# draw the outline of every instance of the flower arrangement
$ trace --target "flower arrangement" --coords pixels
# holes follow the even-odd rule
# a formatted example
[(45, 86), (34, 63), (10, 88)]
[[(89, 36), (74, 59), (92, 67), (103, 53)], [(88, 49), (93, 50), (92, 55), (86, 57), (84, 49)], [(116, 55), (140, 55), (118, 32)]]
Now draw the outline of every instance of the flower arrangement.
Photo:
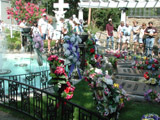
[(75, 67), (76, 69), (77, 67), (77, 71), (79, 75), (80, 80), (81, 79), (80, 70), (79, 71), (80, 63), (80, 50), (78, 46), (78, 44), (82, 42), (81, 38), (77, 35), (73, 34), (69, 36), (67, 34), (64, 38), (64, 40), (65, 44), (64, 42), (63, 47), (65, 50), (64, 54), (65, 58), (65, 63), (63, 64), (65, 64), (68, 71), (67, 70), (68, 74), (69, 78), (70, 78), (72, 73)]
[(34, 4), (29, 2), (27, 3), (26, 3), (22, 0), (19, 0), (15, 1), (15, 5), (14, 3), (15, 8), (7, 8), (8, 19), (14, 18), (19, 24), (21, 23), (22, 19), (26, 19), (27, 21), (27, 23), (31, 24), (34, 22), (32, 21), (38, 20), (45, 11), (47, 9), (43, 8), (45, 9), (41, 9), (36, 5)]
[(156, 114), (148, 113), (150, 114), (146, 114), (142, 116), (141, 120), (159, 120), (160, 118), (157, 114)]
[(144, 96), (145, 100), (150, 101), (154, 101), (160, 103), (160, 93), (156, 93), (158, 92), (151, 90), (153, 89), (150, 89), (146, 92), (145, 92)]
[(37, 51), (42, 52), (44, 50), (43, 46), (44, 48), (44, 44), (42, 39), (40, 35), (39, 34), (35, 34), (33, 38), (34, 46), (34, 47)]
[(31, 44), (33, 44), (34, 50), (36, 54), (37, 57), (37, 61), (40, 67), (41, 66), (43, 65), (42, 54), (43, 49), (44, 50), (43, 46), (44, 48), (44, 44), (42, 39), (40, 35), (39, 34), (35, 34), (33, 38), (33, 43), (31, 40)]
[(160, 74), (158, 75), (155, 73), (153, 73), (145, 72), (144, 75), (145, 80), (143, 82), (147, 83), (148, 84), (154, 85), (159, 84), (160, 86)]
[(159, 66), (159, 61), (157, 59), (153, 58), (149, 60), (148, 59), (148, 58), (143, 59), (143, 57), (140, 61), (136, 61), (133, 63), (133, 67), (136, 68), (143, 70), (150, 70), (154, 71), (158, 70), (160, 65)]
[(93, 59), (92, 59), (96, 52), (96, 45), (95, 47), (97, 40), (95, 35), (91, 35), (89, 39), (86, 41), (86, 45), (87, 49), (86, 50), (86, 57), (89, 62), (93, 62)]
[(48, 84), (53, 85), (54, 85), (53, 88), (55, 92), (56, 93), (60, 96), (68, 100), (72, 98), (73, 96), (73, 94), (75, 87), (74, 88), (68, 80), (68, 77), (64, 68), (65, 68), (64, 64), (64, 60), (60, 59), (57, 55), (51, 55), (48, 57), (48, 61), (50, 66), (50, 72), (51, 70), (50, 76), (52, 77), (51, 80), (49, 80)]
[(91, 69), (84, 72), (84, 80), (88, 82), (90, 84), (88, 84), (91, 88), (93, 90), (93, 94), (94, 98), (92, 98), (96, 101), (97, 107), (97, 109), (100, 113), (102, 115), (105, 117), (107, 117), (111, 118), (115, 117), (117, 118), (118, 113), (124, 106), (124, 102), (130, 99), (127, 96), (126, 92), (122, 89), (122, 87), (115, 83), (113, 85), (113, 81), (110, 76), (106, 74), (107, 72), (108, 71), (103, 72), (101, 69), (95, 68), (91, 68)]

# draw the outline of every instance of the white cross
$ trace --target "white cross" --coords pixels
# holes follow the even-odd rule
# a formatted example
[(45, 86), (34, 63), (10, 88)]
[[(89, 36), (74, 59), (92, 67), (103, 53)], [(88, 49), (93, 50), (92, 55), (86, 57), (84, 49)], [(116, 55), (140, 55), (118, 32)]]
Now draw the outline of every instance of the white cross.
[(54, 8), (58, 8), (60, 10), (58, 11), (63, 11), (64, 8), (69, 8), (69, 4), (68, 3), (64, 3), (64, 0), (59, 0), (59, 3), (54, 3), (53, 6)]

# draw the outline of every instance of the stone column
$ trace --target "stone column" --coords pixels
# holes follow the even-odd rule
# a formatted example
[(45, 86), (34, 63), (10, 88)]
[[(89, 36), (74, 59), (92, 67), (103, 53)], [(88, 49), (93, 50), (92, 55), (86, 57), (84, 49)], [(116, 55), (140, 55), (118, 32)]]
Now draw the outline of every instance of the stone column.
[(125, 21), (123, 22), (126, 23), (126, 12), (127, 8), (120, 8), (121, 12), (121, 21)]
[(83, 8), (79, 8), (78, 18), (79, 20), (83, 20)]

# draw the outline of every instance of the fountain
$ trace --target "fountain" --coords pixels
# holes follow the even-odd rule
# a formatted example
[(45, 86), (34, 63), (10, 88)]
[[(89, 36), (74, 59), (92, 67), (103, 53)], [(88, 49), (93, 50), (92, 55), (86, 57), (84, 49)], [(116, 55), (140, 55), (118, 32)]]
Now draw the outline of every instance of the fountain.
[(32, 53), (10, 53), (12, 52), (8, 53), (6, 52), (7, 50), (7, 45), (6, 38), (4, 33), (1, 33), (0, 36), (0, 77), (3, 76), (17, 75), (22, 74), (29, 74), (34, 72), (38, 72), (46, 70), (48, 70), (48, 64), (46, 60), (46, 58), (47, 57), (43, 56), (43, 60), (44, 64), (43, 66), (39, 66), (36, 59), (36, 55)]
[(3, 57), (5, 53), (6, 47), (5, 43), (6, 45), (6, 40), (3, 39), (5, 39), (5, 35), (2, 33), (0, 33), (0, 76), (2, 74), (6, 74), (11, 73), (11, 70), (7, 69), (3, 69), (3, 60), (4, 62)]

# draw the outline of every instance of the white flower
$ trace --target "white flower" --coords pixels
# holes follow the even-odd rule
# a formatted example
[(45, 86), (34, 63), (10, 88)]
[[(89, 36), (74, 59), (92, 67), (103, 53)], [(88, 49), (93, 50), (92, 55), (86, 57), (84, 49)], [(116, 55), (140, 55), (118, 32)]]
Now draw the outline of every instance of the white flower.
[(78, 41), (77, 40), (74, 44), (74, 46), (77, 46), (78, 45)]
[(64, 53), (65, 56), (68, 56), (72, 53), (68, 50), (66, 50)]
[(75, 62), (76, 64), (77, 59), (75, 56), (73, 59), (74, 64)]
[(102, 70), (97, 68), (96, 67), (95, 72), (98, 74), (102, 74)]
[(64, 40), (66, 40), (70, 39), (70, 38), (67, 34), (64, 38)]
[(73, 43), (75, 43), (75, 37), (71, 37), (70, 41)]
[(119, 103), (120, 97), (121, 96), (117, 96), (114, 98), (112, 99), (117, 103)]
[(113, 85), (113, 80), (108, 78), (105, 78), (105, 83), (109, 85)]
[(73, 58), (72, 54), (71, 56), (68, 57), (68, 59), (72, 60)]
[(65, 44), (67, 43), (63, 44), (64, 49), (67, 49), (69, 46), (69, 44)]
[(82, 40), (78, 35), (77, 38), (78, 43), (81, 43), (82, 41)]
[(76, 49), (75, 47), (74, 47), (72, 47), (72, 51), (74, 51), (75, 53)]
[(77, 63), (76, 61), (76, 65), (79, 66), (80, 64), (79, 60)]

